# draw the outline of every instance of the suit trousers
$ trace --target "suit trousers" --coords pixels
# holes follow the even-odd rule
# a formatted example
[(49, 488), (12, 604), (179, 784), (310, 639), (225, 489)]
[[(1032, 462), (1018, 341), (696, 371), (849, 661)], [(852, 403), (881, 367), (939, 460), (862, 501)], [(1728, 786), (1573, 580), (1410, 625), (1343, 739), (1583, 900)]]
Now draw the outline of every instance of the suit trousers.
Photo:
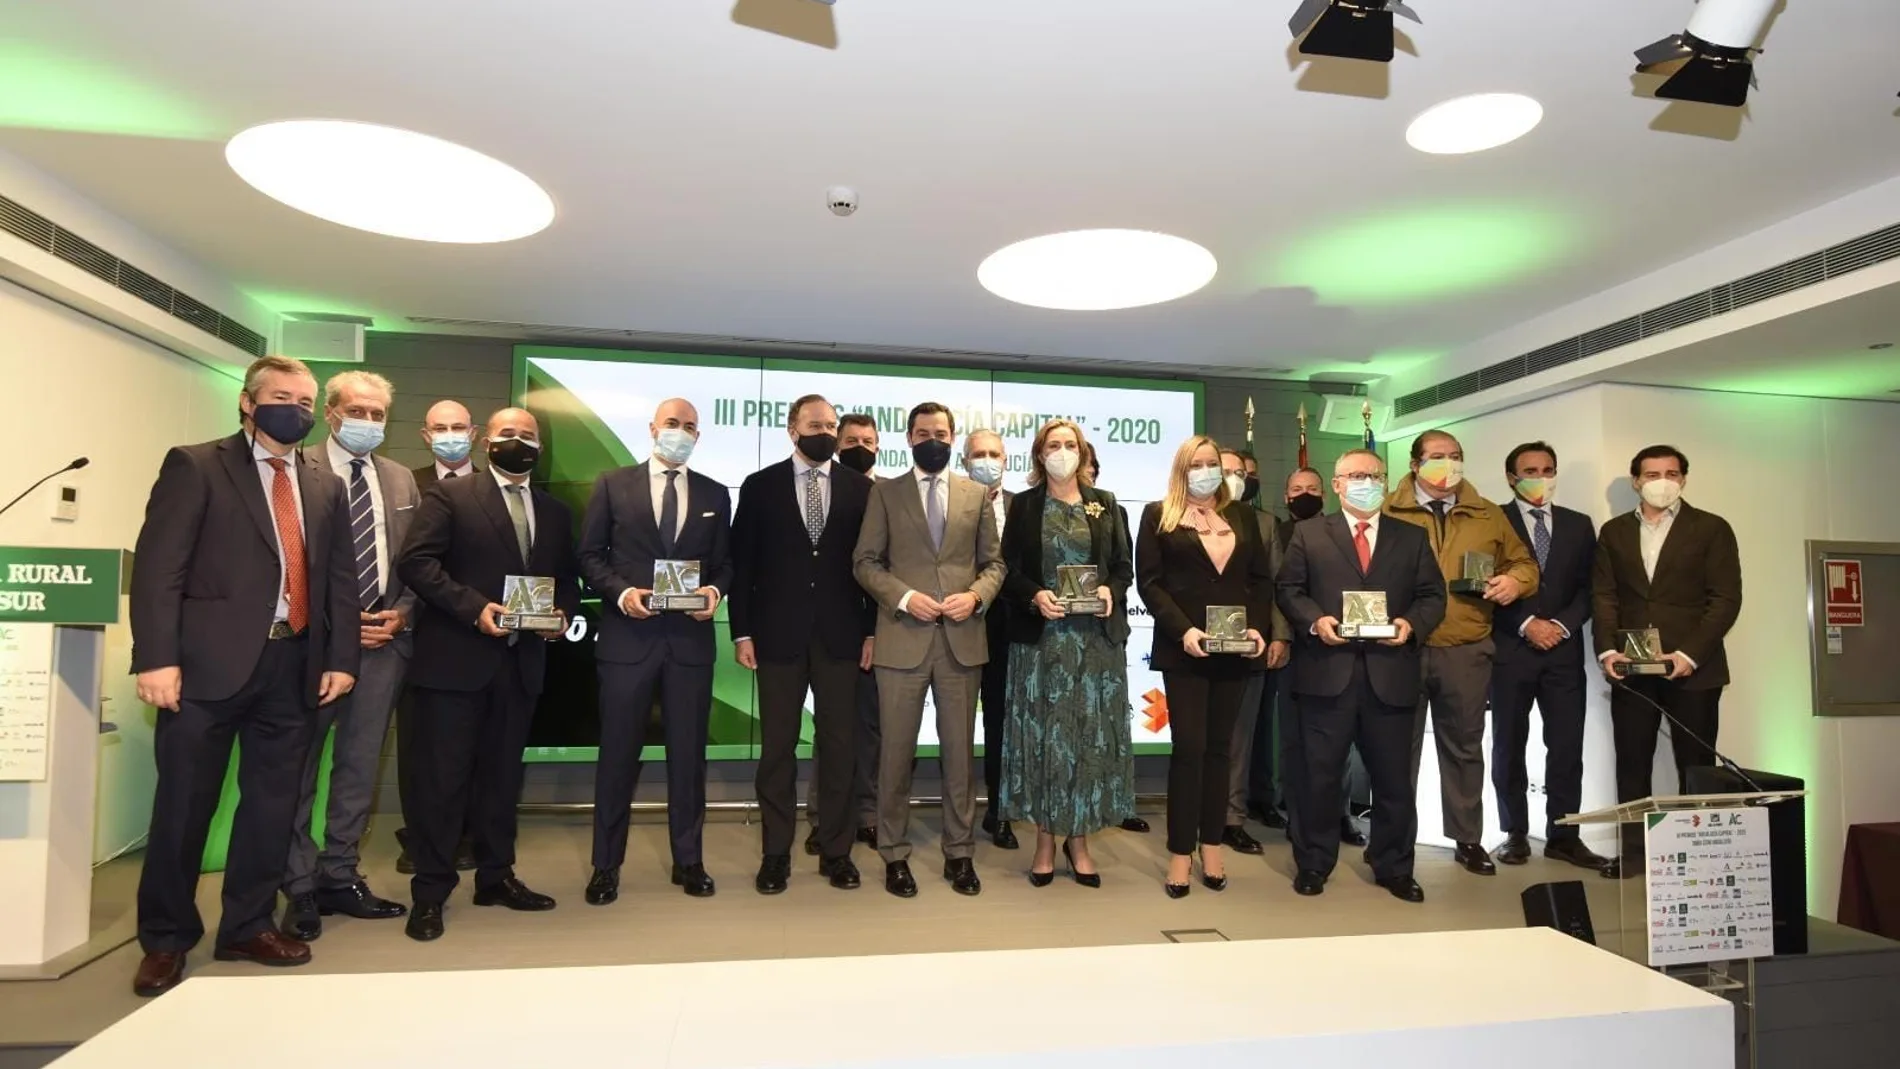
[(1243, 696), (1241, 721), (1247, 720), (1249, 708), (1255, 709), (1250, 749), (1235, 751), (1236, 762), (1244, 766), (1242, 816), (1249, 807), (1263, 812), (1282, 810), (1284, 806), (1281, 788), (1282, 774), (1279, 756), (1282, 745), (1279, 726), (1278, 701), (1283, 669), (1261, 672), (1250, 681), (1248, 694), (1253, 700)]
[[(405, 686), (400, 691), (394, 715), (396, 740), (395, 772), (400, 810), (404, 814), (417, 811), (411, 799), (411, 785), (413, 780), (412, 759), (416, 747), (412, 739), (412, 727), (416, 714), (417, 697), (415, 687)], [(480, 806), (474, 794), (478, 784), (470, 783), (471, 795), (468, 808), (472, 814)], [(472, 839), (472, 828), (464, 827), (461, 840), (466, 843)], [(400, 834), (407, 836), (405, 827)]]
[[(1274, 749), (1278, 764), (1277, 784), (1280, 790), (1276, 802), (1286, 817), (1288, 840), (1298, 849), (1301, 822), (1297, 815), (1303, 804), (1306, 758), (1300, 703), (1292, 693), (1290, 669), (1268, 671), (1266, 688), (1275, 727)], [(1352, 820), (1354, 793), (1370, 802), (1369, 779), (1357, 742), (1349, 744), (1341, 789), (1340, 816), (1342, 823)], [(1257, 753), (1260, 745), (1258, 733), (1254, 747)], [(1253, 802), (1259, 804), (1260, 796), (1256, 795)]]
[[(1718, 745), (1720, 688), (1687, 690), (1679, 683), (1650, 676), (1629, 679), (1626, 685), (1661, 705), (1704, 741), (1698, 742), (1671, 724), (1668, 729), (1679, 790), (1689, 768), (1712, 766), (1715, 762), (1710, 747)], [(1661, 713), (1620, 688), (1612, 689), (1611, 706), (1618, 802), (1632, 801), (1657, 793), (1651, 783), (1657, 738), (1663, 722)], [(1623, 858), (1641, 858), (1644, 854), (1644, 826), (1640, 823), (1621, 825)]]
[(240, 796), (232, 825), (222, 888), (222, 914), (216, 940), (219, 946), (245, 942), (273, 926), (278, 886), (283, 878), (284, 844), (289, 841), (298, 798), (297, 784), (313, 729), (313, 716), (305, 703), (306, 638), (267, 641), (248, 681), (232, 697), (216, 701), (182, 700), (177, 711), (158, 710), (154, 738), (157, 777), (149, 836), (137, 896), (139, 942), (146, 952), (187, 952), (203, 938), (204, 926), (195, 898), (211, 822), (217, 809), (235, 739), (239, 745), (238, 780)]
[(983, 772), (985, 789), (984, 822), (995, 820), (1000, 792), (1007, 707), (1010, 643), (1002, 626), (1003, 614), (997, 613), (988, 618), (989, 658), (982, 671), (980, 703), (984, 738)]
[(1415, 794), (1428, 715), (1439, 760), (1444, 835), (1459, 843), (1476, 843), (1482, 839), (1484, 824), (1482, 792), (1485, 778), (1483, 741), (1494, 651), (1494, 641), (1488, 636), (1476, 642), (1448, 647), (1425, 646), (1422, 650), (1422, 693), (1416, 708), (1411, 751), (1411, 784)]
[(1493, 666), (1491, 690), (1493, 743), (1491, 757), (1493, 782), (1498, 801), (1501, 830), (1509, 835), (1524, 836), (1529, 834), (1527, 743), (1533, 704), (1540, 715), (1546, 755), (1545, 777), (1546, 819), (1542, 834), (1547, 843), (1579, 841), (1579, 828), (1557, 822), (1581, 810), (1586, 696), (1583, 652), (1574, 636), (1550, 651), (1500, 660)]
[(703, 863), (702, 838), (706, 806), (706, 760), (714, 665), (680, 665), (662, 647), (637, 664), (603, 662), (599, 664), (601, 731), (596, 779), (592, 864), (597, 868), (617, 868), (624, 864), (632, 804), (655, 699), (659, 700), (666, 753), (668, 824), (673, 864), (687, 866)]
[(415, 807), (404, 814), (415, 872), (410, 885), (416, 904), (442, 904), (460, 880), (454, 862), (465, 827), (469, 831), (476, 863), (476, 889), (491, 889), (514, 875), (518, 804), (524, 775), (523, 755), (536, 703), (527, 691), (512, 653), (500, 653), (491, 682), (477, 691), (457, 691), (417, 688), (410, 737), (414, 749), (409, 800)]
[(877, 789), (879, 814), (878, 850), (885, 863), (907, 861), (912, 851), (908, 836), (910, 812), (909, 797), (926, 690), (931, 694), (935, 708), (943, 786), (943, 855), (948, 860), (972, 858), (974, 853), (975, 802), (972, 777), (974, 727), (982, 668), (960, 664), (950, 648), (947, 636), (939, 626), (919, 667), (908, 669), (876, 667), (882, 739)]
[[(813, 695), (815, 745), (837, 754), (855, 754), (856, 744), (858, 661), (832, 658), (820, 640), (813, 636), (797, 658), (787, 661), (759, 661), (757, 671), (761, 750), (754, 783), (762, 818), (763, 854), (789, 855), (795, 833), (797, 789), (797, 747), (807, 691)], [(834, 761), (814, 768), (814, 790), (821, 857), (836, 858), (849, 855), (857, 824), (854, 811), (854, 761)]]
[(1338, 696), (1298, 695), (1304, 761), (1300, 801), (1291, 814), (1297, 830), (1292, 837), (1297, 868), (1330, 875), (1337, 863), (1343, 824), (1335, 811), (1350, 750), (1356, 743), (1372, 783), (1372, 816), (1368, 850), (1375, 878), (1390, 879), (1412, 875), (1417, 831), (1416, 791), (1411, 786), (1408, 766), (1413, 734), (1413, 709), (1381, 702), (1370, 684), (1362, 656), (1356, 661), (1348, 687)]
[[(876, 790), (877, 772), (881, 750), (880, 714), (875, 670), (859, 670), (856, 688), (857, 725), (855, 734), (854, 769), (852, 780), (852, 804), (849, 811), (856, 813), (860, 827), (876, 830), (878, 819)], [(806, 792), (806, 815), (813, 828), (817, 827), (819, 812), (817, 785), (823, 781), (823, 739), (814, 736)]]
[(1220, 845), (1227, 822), (1229, 786), (1230, 749), (1249, 676), (1237, 675), (1211, 678), (1198, 672), (1177, 670), (1163, 672), (1171, 738), (1167, 794), (1167, 848), (1172, 855), (1192, 855), (1199, 844)]
[[(360, 843), (371, 815), (380, 761), (393, 708), (408, 662), (392, 643), (362, 651), (356, 684), (349, 694), (317, 710), (313, 732), (304, 765), (283, 888), (286, 895), (351, 887), (359, 878)], [(322, 848), (313, 837), (314, 806), (324, 744), (335, 730)]]
[(1272, 746), (1272, 723), (1266, 719), (1266, 672), (1255, 672), (1248, 675), (1235, 721), (1229, 753), (1229, 788), (1225, 824), (1235, 827), (1243, 825), (1250, 801), (1262, 803), (1262, 809), (1273, 804), (1271, 789), (1271, 765), (1267, 768), (1268, 781), (1267, 794), (1263, 797), (1252, 793), (1256, 760), (1262, 738), (1270, 755)]

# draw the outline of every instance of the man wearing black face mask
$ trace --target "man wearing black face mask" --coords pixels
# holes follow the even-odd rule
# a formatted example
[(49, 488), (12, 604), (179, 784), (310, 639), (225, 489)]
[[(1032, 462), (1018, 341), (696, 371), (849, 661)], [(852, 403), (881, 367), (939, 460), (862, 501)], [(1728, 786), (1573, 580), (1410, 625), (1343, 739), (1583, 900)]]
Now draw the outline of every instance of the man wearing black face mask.
[(1260, 505), (1259, 498), (1260, 484), (1257, 458), (1249, 451), (1243, 451), (1240, 455), (1243, 461), (1244, 481), (1241, 498), (1243, 502), (1255, 504), (1257, 511), (1265, 511)]
[(527, 484), (540, 454), (538, 423), (526, 410), (508, 408), (493, 414), (487, 427), (489, 472), (440, 482), (423, 495), (397, 568), (402, 579), (420, 598), (410, 675), (417, 692), (410, 738), (416, 749), (405, 819), (416, 873), (411, 882), (414, 905), (405, 932), (420, 942), (443, 935), (445, 900), (458, 881), (454, 857), (465, 825), (472, 831), (476, 865), (474, 904), (528, 912), (554, 909), (555, 899), (532, 891), (515, 876), (516, 809), (522, 784), (522, 752), (545, 673), (546, 642), (559, 639), (559, 631), (544, 637), (500, 628), (505, 576), (553, 577), (557, 608), (569, 620), (580, 608), (571, 514), (559, 500)]
[(786, 890), (796, 815), (797, 746), (806, 692), (812, 692), (814, 735), (828, 752), (845, 757), (823, 765), (823, 778), (813, 784), (822, 875), (837, 889), (857, 889), (861, 878), (850, 857), (857, 821), (852, 796), (859, 674), (872, 666), (874, 607), (852, 574), (852, 554), (871, 489), (871, 480), (834, 460), (839, 422), (835, 408), (822, 396), (808, 395), (792, 402), (786, 419), (794, 456), (748, 476), (740, 490), (731, 533), (734, 580), (728, 608), (737, 662), (758, 675), (761, 748), (756, 780), (763, 829), (763, 860), (754, 885), (762, 895)]

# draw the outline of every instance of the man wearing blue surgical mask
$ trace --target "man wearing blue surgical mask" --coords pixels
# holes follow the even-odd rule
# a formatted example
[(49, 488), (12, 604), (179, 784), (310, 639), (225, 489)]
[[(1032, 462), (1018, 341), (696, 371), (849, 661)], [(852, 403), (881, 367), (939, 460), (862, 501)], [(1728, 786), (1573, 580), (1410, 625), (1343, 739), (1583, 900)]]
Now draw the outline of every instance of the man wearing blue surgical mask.
[[(359, 845), (371, 811), (383, 743), (412, 648), (409, 626), (415, 615), (416, 594), (406, 589), (391, 565), (405, 538), (420, 497), (414, 476), (397, 462), (373, 454), (382, 445), (394, 389), (383, 376), (353, 369), (332, 377), (326, 387), (325, 418), (331, 432), (321, 456), (331, 471), (344, 481), (357, 579), (356, 593), (360, 611), (360, 666), (353, 692), (318, 709), (302, 772), (300, 797), (282, 888), (289, 903), (280, 928), (286, 936), (308, 943), (321, 935), (323, 914), (338, 914), (363, 919), (391, 919), (407, 912), (402, 905), (373, 895), (359, 869)], [(320, 851), (311, 831), (322, 751), (333, 724), (335, 728), (323, 847)]]
[[(1014, 850), (1020, 847), (1008, 820), (998, 820), (996, 809), (1000, 788), (1008, 670), (1009, 643), (1004, 606), (999, 605), (985, 615), (990, 656), (983, 670), (980, 697), (984, 744), (983, 764), (987, 803), (980, 826), (998, 848)], [(1015, 493), (1002, 488), (1007, 455), (1002, 437), (990, 429), (975, 429), (966, 434), (962, 462), (968, 476), (986, 489), (986, 502), (995, 519), (999, 540), (1003, 531), (1005, 516)]]

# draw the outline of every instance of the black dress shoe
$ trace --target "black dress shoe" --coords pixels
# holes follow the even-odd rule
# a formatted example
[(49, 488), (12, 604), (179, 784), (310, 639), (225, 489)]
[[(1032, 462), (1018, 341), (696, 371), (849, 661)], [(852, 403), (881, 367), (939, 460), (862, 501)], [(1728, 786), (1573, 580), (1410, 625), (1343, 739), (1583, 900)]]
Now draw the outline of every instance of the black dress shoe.
[(185, 978), (185, 966), (187, 955), (183, 952), (154, 952), (145, 955), (135, 975), (133, 986), (134, 994), (142, 999), (155, 997), (177, 986)]
[(705, 898), (713, 896), (716, 890), (715, 882), (706, 871), (703, 864), (697, 863), (687, 866), (673, 865), (671, 873), (671, 883), (681, 887), (686, 895), (699, 898)]
[(821, 851), (818, 836), (818, 829), (813, 825), (804, 841), (803, 846), (804, 852), (809, 856), (819, 856)]
[(755, 878), (755, 888), (761, 895), (774, 895), (782, 893), (787, 889), (791, 870), (790, 855), (764, 855), (758, 874)]
[(1313, 870), (1302, 870), (1297, 874), (1292, 887), (1299, 895), (1311, 897), (1319, 895), (1323, 893), (1327, 879), (1325, 875)]
[(1146, 820), (1137, 816), (1131, 816), (1121, 821), (1120, 828), (1125, 831), (1143, 834), (1150, 832), (1151, 828)]
[(1014, 850), (1019, 849), (1020, 844), (1008, 820), (985, 820), (983, 830), (991, 836), (993, 844), (1001, 849)]
[(1244, 854), (1253, 855), (1263, 854), (1263, 845), (1255, 839), (1241, 825), (1230, 825), (1224, 828), (1221, 844)]
[(1527, 863), (1532, 855), (1528, 840), (1523, 835), (1510, 835), (1507, 840), (1495, 853), (1495, 861), (1508, 865), (1522, 865)]
[(595, 906), (605, 906), (617, 900), (620, 878), (620, 870), (617, 866), (609, 868), (595, 868), (584, 892), (584, 897), (587, 904)]
[(1349, 818), (1344, 818), (1341, 824), (1341, 843), (1347, 846), (1358, 847), (1365, 847), (1368, 843), (1367, 837), (1359, 831), (1357, 824)]
[(1285, 830), (1289, 826), (1286, 818), (1278, 809), (1272, 808), (1261, 809), (1256, 807), (1254, 811), (1256, 817), (1265, 827), (1275, 830)]
[(877, 833), (875, 827), (861, 827), (856, 834), (856, 838), (857, 842), (862, 843), (871, 847), (875, 848), (877, 844)]
[(961, 858), (946, 860), (943, 871), (944, 878), (951, 883), (955, 892), (968, 896), (975, 896), (981, 893), (981, 883), (971, 859)]
[(322, 935), (321, 911), (314, 892), (291, 895), (279, 929), (282, 934), (292, 939), (307, 943), (315, 940)]
[(1597, 854), (1582, 843), (1581, 839), (1565, 839), (1554, 842), (1547, 842), (1543, 852), (1546, 858), (1562, 861), (1583, 868), (1601, 871), (1604, 867), (1610, 863), (1610, 859)]
[(492, 887), (476, 890), (473, 897), (473, 904), (479, 906), (501, 906), (514, 911), (532, 912), (547, 911), (556, 908), (556, 900), (549, 896), (532, 891), (517, 878), (510, 876)]
[(444, 933), (444, 913), (442, 903), (416, 903), (411, 911), (405, 927), (405, 934), (413, 940), (424, 942), (433, 941), (440, 938)]
[(833, 888), (844, 890), (855, 890), (861, 886), (861, 875), (849, 856), (836, 858), (821, 860), (819, 871), (828, 881)]
[(1458, 843), (1454, 853), (1454, 860), (1468, 871), (1476, 875), (1489, 876), (1496, 876), (1496, 867), (1480, 843)]
[(1422, 887), (1410, 876), (1376, 880), (1378, 884), (1395, 897), (1411, 903), (1422, 903), (1425, 897)]
[(888, 893), (901, 898), (913, 898), (918, 894), (918, 888), (906, 860), (886, 863), (885, 886)]
[(391, 919), (404, 916), (408, 909), (402, 904), (373, 895), (365, 881), (359, 880), (347, 887), (319, 889), (316, 896), (317, 904), (322, 915), (342, 915), (365, 920)]

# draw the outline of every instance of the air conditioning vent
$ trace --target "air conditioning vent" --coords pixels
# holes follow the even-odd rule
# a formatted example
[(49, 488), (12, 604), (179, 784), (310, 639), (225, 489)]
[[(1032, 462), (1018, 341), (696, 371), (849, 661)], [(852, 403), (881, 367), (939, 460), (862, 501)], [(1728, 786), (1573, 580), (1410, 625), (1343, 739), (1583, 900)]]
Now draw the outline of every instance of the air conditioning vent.
[(127, 293), (253, 356), (265, 356), (267, 338), (196, 300), (97, 245), (6, 197), (0, 197), (0, 229), (52, 254)]
[(1635, 316), (1559, 341), (1499, 363), (1402, 396), (1394, 402), (1395, 416), (1403, 417), (1575, 361), (1639, 341), (1868, 267), (1900, 257), (1900, 224), (1896, 224), (1672, 302)]

